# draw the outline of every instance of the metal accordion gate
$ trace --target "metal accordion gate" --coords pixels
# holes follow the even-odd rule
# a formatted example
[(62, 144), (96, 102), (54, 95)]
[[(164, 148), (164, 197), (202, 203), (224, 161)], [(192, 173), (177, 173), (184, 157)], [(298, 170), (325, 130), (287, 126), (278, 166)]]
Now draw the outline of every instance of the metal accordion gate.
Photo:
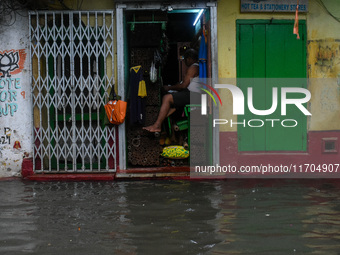
[(29, 12), (29, 24), (32, 92), (34, 131), (34, 169), (35, 173), (102, 172), (116, 172), (116, 140), (115, 127), (107, 125), (104, 106), (108, 99), (109, 92), (114, 85), (114, 15), (112, 11), (52, 11)]

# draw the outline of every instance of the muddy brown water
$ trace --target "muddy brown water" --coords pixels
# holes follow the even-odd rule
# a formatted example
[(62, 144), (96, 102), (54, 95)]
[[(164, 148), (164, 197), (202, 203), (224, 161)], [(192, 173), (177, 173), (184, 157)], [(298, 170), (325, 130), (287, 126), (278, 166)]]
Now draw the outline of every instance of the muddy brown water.
[(116, 182), (29, 182), (18, 180), (0, 181), (0, 254), (80, 254), (84, 255), (127, 254), (282, 254), (340, 254), (340, 180), (268, 180), (183, 181), (138, 181)]

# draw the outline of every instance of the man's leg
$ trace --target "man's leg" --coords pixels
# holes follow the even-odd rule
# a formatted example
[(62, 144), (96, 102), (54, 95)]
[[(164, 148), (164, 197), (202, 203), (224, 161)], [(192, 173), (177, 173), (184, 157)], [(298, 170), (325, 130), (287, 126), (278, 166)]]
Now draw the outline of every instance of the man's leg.
[(168, 117), (173, 114), (176, 110), (176, 108), (170, 108), (168, 113), (167, 116)]
[(150, 132), (161, 132), (161, 126), (164, 120), (168, 115), (170, 109), (174, 102), (172, 94), (167, 94), (163, 96), (162, 103), (158, 117), (156, 121), (153, 125), (146, 127), (142, 128)]

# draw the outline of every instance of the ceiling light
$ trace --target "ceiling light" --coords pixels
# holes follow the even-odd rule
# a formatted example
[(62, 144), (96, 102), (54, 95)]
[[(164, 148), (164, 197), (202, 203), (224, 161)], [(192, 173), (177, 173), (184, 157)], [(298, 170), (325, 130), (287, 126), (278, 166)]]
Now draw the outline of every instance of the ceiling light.
[(193, 24), (194, 27), (203, 13), (204, 9), (201, 9), (198, 14), (196, 18), (194, 23)]

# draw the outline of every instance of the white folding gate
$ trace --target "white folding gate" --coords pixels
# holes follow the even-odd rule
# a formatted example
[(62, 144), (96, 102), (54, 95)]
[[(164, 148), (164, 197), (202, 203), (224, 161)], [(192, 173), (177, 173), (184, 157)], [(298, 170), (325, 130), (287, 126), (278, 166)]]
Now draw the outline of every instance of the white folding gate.
[(73, 11), (50, 12), (43, 11), (39, 12), (30, 12), (29, 18), (32, 94), (34, 118), (34, 172), (107, 172), (116, 170), (116, 142), (115, 127), (106, 124), (104, 105), (107, 101), (109, 91), (114, 84), (114, 34), (113, 11), (91, 11), (93, 12)]

